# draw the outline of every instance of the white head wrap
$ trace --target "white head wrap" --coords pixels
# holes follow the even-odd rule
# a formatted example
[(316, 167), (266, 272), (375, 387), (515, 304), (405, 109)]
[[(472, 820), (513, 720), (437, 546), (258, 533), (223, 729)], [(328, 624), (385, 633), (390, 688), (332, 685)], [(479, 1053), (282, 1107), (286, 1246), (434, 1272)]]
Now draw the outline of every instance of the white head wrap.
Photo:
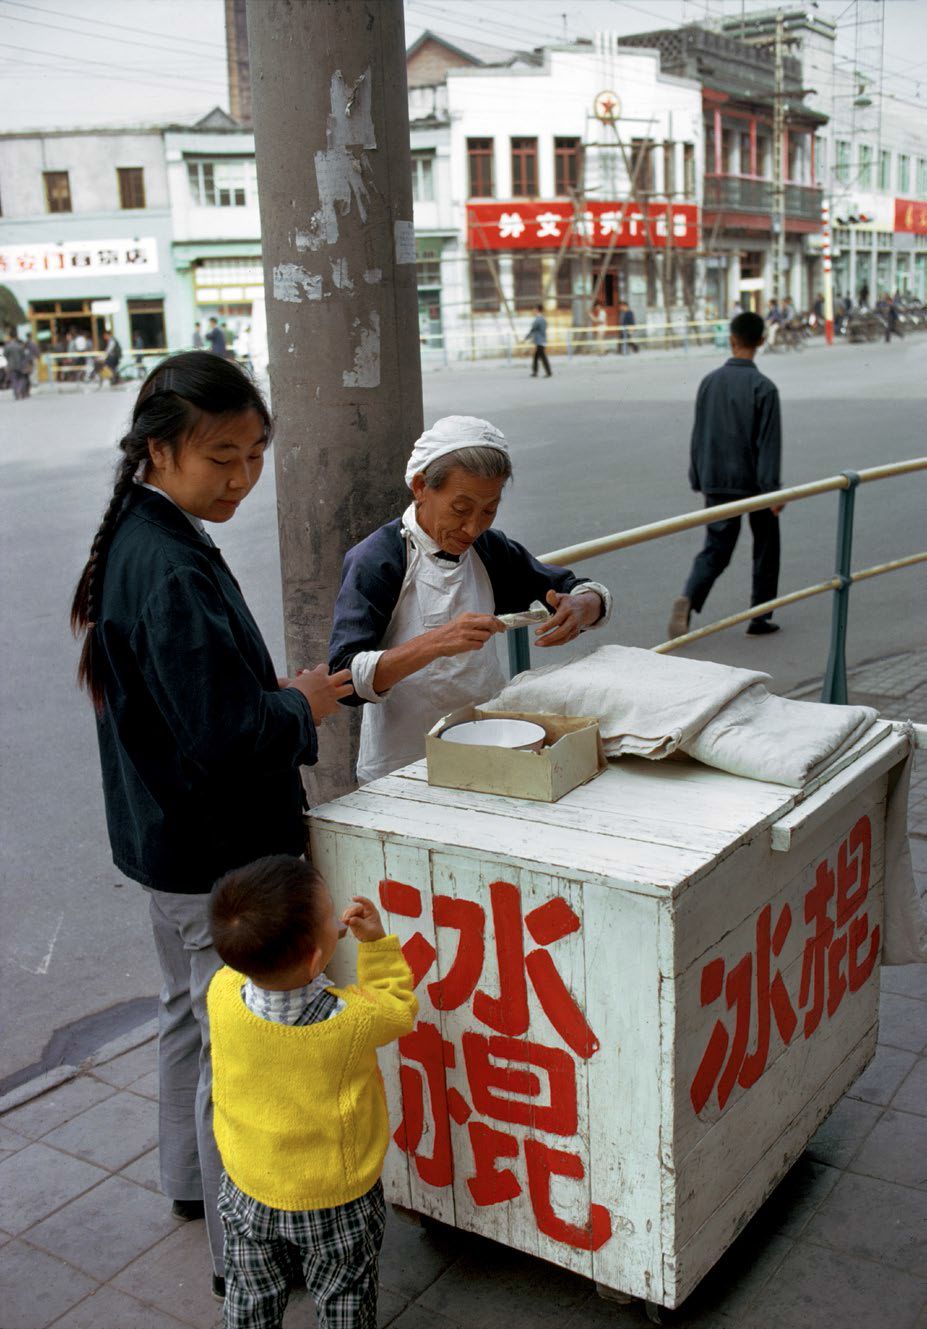
[(451, 415), (440, 419), (420, 436), (414, 446), (406, 469), (405, 480), (409, 488), (414, 475), (425, 470), (436, 459), (462, 448), (477, 447), (492, 448), (509, 457), (509, 447), (502, 432), (488, 421), (471, 416)]

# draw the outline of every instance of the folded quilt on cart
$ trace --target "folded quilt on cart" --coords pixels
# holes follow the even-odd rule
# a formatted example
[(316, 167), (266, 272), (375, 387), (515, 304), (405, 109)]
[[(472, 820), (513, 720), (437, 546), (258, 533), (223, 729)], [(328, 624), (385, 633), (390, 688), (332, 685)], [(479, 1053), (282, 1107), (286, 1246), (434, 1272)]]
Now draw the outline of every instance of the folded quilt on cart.
[(877, 719), (877, 712), (868, 707), (831, 705), (783, 698), (767, 691), (768, 674), (709, 662), (668, 656), (633, 647), (604, 646), (584, 658), (519, 674), (482, 709), (596, 716), (607, 756), (634, 755), (656, 760), (681, 750), (699, 761), (737, 775), (802, 788), (846, 752)]

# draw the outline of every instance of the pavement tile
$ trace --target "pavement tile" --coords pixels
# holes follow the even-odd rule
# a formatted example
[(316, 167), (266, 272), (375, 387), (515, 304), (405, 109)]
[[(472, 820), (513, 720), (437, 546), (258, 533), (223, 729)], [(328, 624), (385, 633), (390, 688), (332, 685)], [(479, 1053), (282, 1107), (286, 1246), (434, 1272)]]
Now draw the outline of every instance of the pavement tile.
[(158, 1141), (158, 1110), (156, 1102), (131, 1093), (123, 1092), (115, 1094), (85, 1111), (43, 1137), (43, 1142), (114, 1171), (118, 1170), (151, 1149)]
[(894, 1094), (917, 1060), (917, 1055), (910, 1051), (879, 1044), (873, 1061), (847, 1092), (847, 1096), (886, 1107)]
[(108, 1279), (176, 1228), (168, 1201), (121, 1177), (111, 1176), (94, 1191), (71, 1202), (52, 1216), (29, 1230), (27, 1240), (54, 1254), (59, 1255), (102, 1281)]
[(881, 1110), (877, 1105), (866, 1103), (856, 1099), (845, 1097), (838, 1102), (830, 1116), (824, 1121), (808, 1144), (806, 1152), (814, 1161), (836, 1168), (845, 1167), (874, 1126), (881, 1114)]
[(114, 1091), (111, 1086), (101, 1083), (89, 1076), (81, 1075), (5, 1114), (2, 1119), (3, 1125), (32, 1139), (38, 1139), (89, 1107), (111, 1096)]
[(825, 1245), (864, 1259), (877, 1261), (927, 1279), (927, 1192), (869, 1177), (848, 1174), (841, 1175), (840, 1181), (812, 1218), (803, 1234), (803, 1241)]
[(13, 1241), (3, 1248), (2, 1267), (0, 1271), (0, 1300), (3, 1329), (44, 1329), (97, 1286), (95, 1282), (56, 1258), (34, 1250), (19, 1241)]
[(7, 1128), (4, 1124), (0, 1124), (0, 1162), (30, 1143), (29, 1138), (19, 1133)]
[[(431, 1309), (424, 1308), (417, 1304), (411, 1304), (390, 1324), (390, 1329), (461, 1329), (462, 1324), (460, 1320), (447, 1318)], [(614, 1320), (610, 1322), (618, 1329), (619, 1322)], [(478, 1329), (478, 1326), (470, 1326), (470, 1329)], [(583, 1323), (592, 1323), (587, 1321)]]
[(152, 1040), (123, 1054), (109, 1062), (93, 1067), (93, 1076), (99, 1080), (119, 1088), (126, 1088), (151, 1072), (157, 1065), (157, 1040)]
[(106, 1178), (105, 1172), (83, 1161), (65, 1155), (40, 1143), (32, 1143), (0, 1163), (0, 1226), (14, 1234), (19, 1234)]
[(880, 980), (882, 992), (891, 992), (910, 997), (927, 1000), (927, 964), (919, 963), (900, 966), (886, 966), (881, 969)]
[(848, 1170), (910, 1186), (927, 1187), (927, 1117), (889, 1109), (873, 1129), (849, 1165)]
[(159, 1152), (157, 1147), (151, 1150), (119, 1170), (121, 1175), (157, 1193), (161, 1194), (159, 1163)]
[(109, 1287), (102, 1287), (98, 1292), (83, 1301), (62, 1318), (55, 1322), (55, 1329), (188, 1329), (189, 1323), (177, 1319), (161, 1310), (143, 1303), (124, 1293)]
[(157, 1069), (153, 1069), (130, 1085), (130, 1093), (139, 1094), (157, 1101), (159, 1097), (159, 1077)]
[(835, 1186), (841, 1174), (838, 1169), (818, 1162), (804, 1153), (764, 1204), (752, 1221), (768, 1231), (795, 1238), (802, 1230), (812, 1215)]
[(898, 1110), (925, 1115), (927, 1111), (927, 1058), (917, 1058), (917, 1063), (903, 1082), (891, 1101), (892, 1107)]
[(801, 1242), (796, 1244), (768, 1288), (762, 1307), (762, 1318), (756, 1321), (742, 1320), (743, 1329), (866, 1329), (913, 1329), (925, 1295), (925, 1282), (906, 1273), (843, 1253)]
[(141, 1300), (164, 1309), (195, 1326), (210, 1326), (217, 1321), (221, 1308), (212, 1296), (211, 1289), (212, 1264), (204, 1222), (174, 1224), (174, 1230), (165, 1238), (141, 1254), (112, 1279), (112, 1286)]
[(686, 1300), (682, 1309), (695, 1326), (703, 1320), (709, 1325), (713, 1316), (724, 1315), (734, 1320), (747, 1317), (747, 1313), (765, 1296), (764, 1289), (790, 1252), (793, 1244), (791, 1239), (764, 1231), (761, 1212), (749, 1224)]
[(478, 1252), (469, 1251), (417, 1298), (418, 1304), (476, 1329), (538, 1329), (542, 1326), (561, 1325), (578, 1306), (588, 1298), (589, 1288), (588, 1280), (527, 1255), (487, 1241), (481, 1245)]
[(380, 1265), (380, 1285), (403, 1294), (410, 1300), (416, 1298), (469, 1248), (478, 1244), (479, 1239), (436, 1223), (430, 1223), (419, 1226), (396, 1217), (389, 1208)]

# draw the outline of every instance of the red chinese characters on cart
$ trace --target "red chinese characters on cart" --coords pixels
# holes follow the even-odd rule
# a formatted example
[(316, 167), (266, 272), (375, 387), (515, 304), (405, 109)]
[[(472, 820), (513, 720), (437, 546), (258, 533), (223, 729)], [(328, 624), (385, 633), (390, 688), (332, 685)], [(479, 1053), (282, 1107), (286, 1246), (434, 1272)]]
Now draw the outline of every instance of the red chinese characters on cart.
[(880, 927), (871, 925), (866, 905), (871, 873), (872, 830), (869, 816), (861, 816), (837, 849), (835, 859), (827, 857), (816, 865), (813, 883), (803, 898), (804, 939), (798, 992), (790, 992), (776, 964), (795, 922), (789, 904), (764, 906), (756, 918), (754, 948), (729, 967), (721, 956), (712, 959), (701, 969), (701, 1008), (723, 1004), (690, 1087), (690, 1098), (695, 1112), (700, 1114), (715, 1092), (718, 1109), (723, 1110), (736, 1084), (747, 1090), (760, 1078), (767, 1066), (773, 1025), (786, 1047), (797, 1035), (809, 1040), (823, 1021), (831, 1020), (848, 994), (856, 993), (872, 974), (880, 944)]
[[(555, 896), (524, 915), (519, 889), (512, 883), (497, 880), (489, 885), (489, 914), (480, 902), (437, 894), (432, 899), (432, 926), (457, 934), (453, 960), (443, 976), (425, 985), (433, 1010), (447, 1013), (466, 1008), (476, 1026), (463, 1032), (458, 1043), (447, 1040), (436, 1022), (423, 1018), (399, 1043), (403, 1119), (393, 1138), (409, 1156), (422, 1180), (437, 1189), (452, 1185), (455, 1173), (451, 1120), (467, 1130), (471, 1156), (465, 1183), (477, 1207), (511, 1202), (522, 1193), (522, 1184), (507, 1161), (523, 1156), (530, 1205), (539, 1231), (559, 1242), (581, 1250), (597, 1250), (612, 1236), (611, 1216), (603, 1206), (591, 1204), (584, 1224), (571, 1223), (556, 1213), (551, 1196), (552, 1177), (583, 1180), (587, 1169), (576, 1147), (579, 1124), (575, 1059), (588, 1060), (598, 1051), (597, 1038), (559, 973), (548, 947), (581, 928), (579, 918), (564, 899)], [(414, 919), (422, 916), (422, 893), (405, 883), (388, 880), (380, 883), (380, 900), (390, 914)], [(436, 959), (436, 949), (420, 930), (402, 945), (417, 987), (429, 977)], [(529, 986), (563, 1046), (543, 1044), (529, 1039)], [(495, 997), (480, 988), (487, 945), (495, 947), (500, 991)], [(447, 1082), (446, 1071), (463, 1067), (469, 1097)], [(433, 1126), (429, 1153), (422, 1153), (427, 1109)], [(531, 1133), (518, 1138), (511, 1126), (528, 1127)]]

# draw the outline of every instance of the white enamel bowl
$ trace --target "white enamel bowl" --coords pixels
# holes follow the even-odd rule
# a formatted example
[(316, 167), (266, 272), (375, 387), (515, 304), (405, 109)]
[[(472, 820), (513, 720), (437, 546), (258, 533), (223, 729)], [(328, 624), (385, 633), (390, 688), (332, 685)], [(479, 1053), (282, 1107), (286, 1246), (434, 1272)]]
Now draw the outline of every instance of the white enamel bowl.
[(442, 732), (440, 737), (446, 741), (468, 745), (486, 745), (518, 750), (540, 751), (545, 744), (546, 736), (544, 729), (536, 723), (506, 718), (476, 720), (452, 726)]

